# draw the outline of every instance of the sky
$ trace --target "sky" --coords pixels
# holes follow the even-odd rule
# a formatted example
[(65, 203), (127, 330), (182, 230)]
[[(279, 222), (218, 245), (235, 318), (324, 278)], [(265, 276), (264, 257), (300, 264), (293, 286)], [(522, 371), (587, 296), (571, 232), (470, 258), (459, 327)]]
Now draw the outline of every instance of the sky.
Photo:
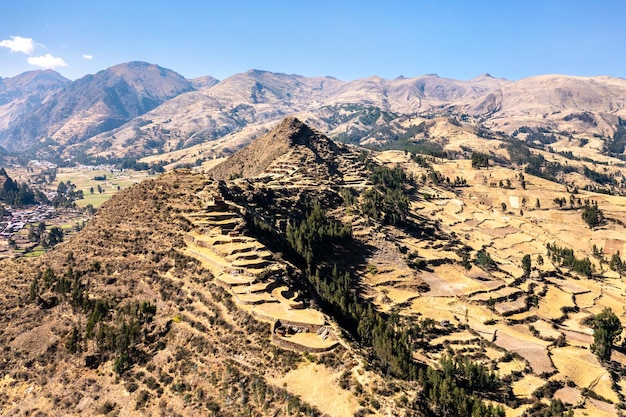
[(35, 69), (52, 69), (73, 80), (127, 61), (145, 61), (171, 69), (190, 79), (208, 75), (221, 79), (252, 69), (308, 76), (332, 76), (345, 81), (376, 75), (387, 79), (435, 74), (442, 77), (467, 80), (484, 73), (512, 80), (543, 74), (559, 74), (588, 76), (605, 75), (626, 78), (626, 23), (626, 2), (622, 0), (569, 1), (553, 0), (478, 0), (402, 1), (301, 0), (281, 1), (140, 0), (74, 1), (52, 0), (3, 0), (0, 4), (0, 77), (10, 77)]

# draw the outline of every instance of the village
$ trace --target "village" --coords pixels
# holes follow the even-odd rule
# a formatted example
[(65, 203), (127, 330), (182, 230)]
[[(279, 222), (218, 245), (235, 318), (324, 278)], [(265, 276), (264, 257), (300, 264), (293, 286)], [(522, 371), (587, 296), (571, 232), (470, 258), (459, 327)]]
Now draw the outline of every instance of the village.
[(13, 234), (25, 228), (27, 224), (39, 223), (54, 218), (58, 216), (56, 209), (52, 205), (41, 204), (33, 208), (23, 209), (13, 209), (5, 211), (5, 215), (0, 223), (0, 228), (2, 228), (2, 232), (0, 232), (0, 236), (7, 238), (13, 236)]

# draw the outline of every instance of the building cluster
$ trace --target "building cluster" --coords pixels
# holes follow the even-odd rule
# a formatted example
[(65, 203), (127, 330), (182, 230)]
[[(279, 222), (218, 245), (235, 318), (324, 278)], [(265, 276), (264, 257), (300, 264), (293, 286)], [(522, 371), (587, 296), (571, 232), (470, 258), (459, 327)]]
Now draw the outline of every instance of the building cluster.
[(24, 209), (13, 209), (5, 211), (5, 216), (0, 221), (0, 230), (1, 228), (0, 236), (9, 237), (26, 227), (27, 224), (39, 223), (58, 216), (54, 206), (42, 204), (37, 206)]

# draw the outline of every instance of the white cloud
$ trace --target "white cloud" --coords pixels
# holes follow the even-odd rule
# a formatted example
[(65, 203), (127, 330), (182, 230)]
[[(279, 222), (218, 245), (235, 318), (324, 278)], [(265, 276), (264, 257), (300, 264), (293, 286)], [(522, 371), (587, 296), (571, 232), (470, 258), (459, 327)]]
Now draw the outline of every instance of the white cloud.
[(66, 67), (67, 65), (62, 58), (58, 57), (54, 57), (50, 54), (47, 54), (43, 56), (33, 57), (29, 57), (27, 61), (32, 65), (37, 66), (48, 69), (58, 67)]
[(33, 52), (35, 45), (31, 38), (25, 38), (18, 36), (11, 36), (11, 40), (4, 40), (0, 41), (0, 47), (4, 47), (8, 48), (13, 52), (21, 52), (29, 55)]
[(88, 54), (84, 54), (81, 56), (85, 59), (89, 60), (93, 59), (93, 55)]

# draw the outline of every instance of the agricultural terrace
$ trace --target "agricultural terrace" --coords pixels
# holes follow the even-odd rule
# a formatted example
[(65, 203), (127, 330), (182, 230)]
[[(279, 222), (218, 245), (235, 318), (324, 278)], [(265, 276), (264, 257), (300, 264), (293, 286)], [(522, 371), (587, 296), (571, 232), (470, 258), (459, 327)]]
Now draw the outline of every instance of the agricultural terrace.
[[(567, 389), (559, 393), (568, 403), (577, 405), (576, 415), (616, 412), (615, 406), (626, 393), (626, 385), (617, 374), (611, 375), (590, 350), (594, 339), (589, 319), (608, 306), (626, 325), (626, 282), (608, 266), (612, 255), (625, 252), (626, 228), (619, 221), (607, 221), (592, 229), (582, 219), (578, 199), (595, 201), (609, 219), (626, 219), (626, 198), (599, 194), (578, 189), (574, 193), (564, 185), (526, 174), (522, 187), (519, 171), (504, 167), (472, 168), (470, 160), (431, 159), (432, 167), (442, 177), (463, 178), (468, 185), (457, 188), (434, 183), (432, 172), (412, 162), (404, 152), (388, 151), (378, 156), (379, 162), (393, 166), (399, 164), (416, 179), (418, 191), (410, 206), (411, 216), (441, 231), (440, 235), (422, 236), (395, 230), (379, 230), (374, 239), (376, 246), (361, 277), (368, 286), (367, 295), (382, 311), (399, 314), (411, 323), (431, 323), (422, 336), (431, 347), (417, 350), (413, 356), (430, 364), (436, 363), (443, 350), (469, 355), (476, 360), (495, 365), (501, 376), (510, 378), (515, 395), (528, 398), (551, 379)], [(354, 222), (354, 238), (368, 239), (373, 232), (368, 225)], [(577, 272), (568, 261), (589, 262), (591, 272)], [(521, 415), (525, 407), (508, 410), (511, 415)], [(571, 250), (568, 260), (554, 250)], [(612, 359), (619, 362), (624, 355), (614, 350)], [(567, 205), (561, 208), (555, 201), (566, 198)], [(530, 265), (524, 266), (521, 259), (529, 256)], [(584, 394), (591, 390), (595, 396)]]

